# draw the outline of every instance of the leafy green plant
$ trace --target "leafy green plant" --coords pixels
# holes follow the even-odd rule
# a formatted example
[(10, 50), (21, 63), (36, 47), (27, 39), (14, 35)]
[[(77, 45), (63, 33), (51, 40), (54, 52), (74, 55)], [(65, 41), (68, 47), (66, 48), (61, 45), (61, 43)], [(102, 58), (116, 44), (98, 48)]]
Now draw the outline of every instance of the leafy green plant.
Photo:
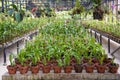
[(65, 53), (63, 62), (65, 66), (69, 66), (70, 64), (70, 54)]
[(12, 54), (10, 54), (9, 57), (10, 65), (13, 66), (15, 65), (15, 63), (13, 59), (14, 59), (14, 55)]
[(26, 60), (25, 55), (26, 54), (25, 49), (22, 49), (18, 55), (17, 54), (17, 59), (18, 59), (22, 66), (26, 66), (26, 62), (25, 64)]
[(35, 66), (37, 65), (37, 61), (38, 61), (36, 56), (34, 55), (32, 58), (32, 65)]
[(103, 53), (100, 59), (100, 64), (103, 65), (103, 61), (104, 61), (106, 55), (104, 54)]
[[(69, 21), (64, 19), (51, 18), (47, 21), (48, 20), (44, 20), (50, 23), (43, 27), (38, 28), (40, 29), (39, 35), (32, 41), (26, 44), (26, 48), (22, 51), (20, 53), (23, 53), (19, 57), (23, 56), (22, 57), (26, 59), (26, 56), (30, 56), (28, 54), (32, 55), (34, 57), (30, 58), (33, 59), (32, 62), (35, 65), (37, 61), (41, 59), (44, 65), (47, 65), (47, 61), (50, 61), (52, 57), (53, 58), (57, 61), (59, 66), (65, 65), (63, 66), (69, 66), (70, 64), (70, 58), (74, 56), (77, 60), (78, 63), (80, 63), (82, 59), (82, 56), (87, 58), (91, 60), (93, 56), (96, 56), (98, 52), (99, 53), (101, 54), (102, 53), (102, 49), (99, 45), (95, 43), (95, 39), (90, 37), (90, 36), (87, 30), (83, 28), (80, 24), (77, 24), (77, 21), (72, 19), (70, 20)], [(42, 24), (41, 22), (40, 24)], [(27, 27), (26, 25), (25, 27)], [(21, 54), (17, 54), (19, 55)], [(26, 29), (25, 30), (26, 32)]]
[(42, 61), (43, 65), (46, 66), (47, 65), (47, 61), (45, 56)]
[(62, 67), (63, 65), (63, 61), (60, 59), (58, 59), (57, 62), (58, 62), (58, 66)]
[(78, 0), (76, 0), (75, 6), (72, 11), (72, 12), (73, 15), (78, 14), (82, 14), (80, 13), (84, 12), (84, 8), (81, 4), (80, 6), (80, 1)]
[(108, 33), (112, 35), (113, 36), (120, 37), (119, 34), (120, 33), (119, 29), (120, 25), (119, 27), (119, 21), (117, 24), (113, 23), (109, 23), (104, 21), (90, 20), (92, 21), (82, 21), (82, 24), (88, 26), (89, 29), (89, 27), (92, 28), (96, 29), (105, 33)]
[[(6, 43), (8, 41), (12, 41), (14, 38), (19, 37), (20, 37), (25, 34), (30, 32), (31, 31), (36, 29), (39, 22), (39, 20), (38, 19), (34, 19), (24, 18), (24, 20), (22, 22), (18, 23), (12, 20), (13, 19), (8, 16), (9, 17), (4, 17), (3, 15), (3, 20), (0, 19), (0, 27), (1, 25), (0, 30), (0, 34), (1, 32), (0, 37), (0, 44)], [(44, 24), (39, 24), (39, 26), (43, 25)]]

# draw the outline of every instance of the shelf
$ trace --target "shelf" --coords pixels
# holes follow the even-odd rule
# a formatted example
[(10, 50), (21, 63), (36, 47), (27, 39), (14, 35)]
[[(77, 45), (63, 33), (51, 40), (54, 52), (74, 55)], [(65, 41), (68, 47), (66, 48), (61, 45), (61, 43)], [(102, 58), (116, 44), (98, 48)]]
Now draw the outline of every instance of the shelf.
[(16, 73), (18, 74), (12, 75), (8, 75), (10, 74), (6, 73), (2, 76), (2, 80), (119, 80), (120, 78), (120, 74), (105, 73), (96, 73), (98, 72), (94, 73), (85, 73), (87, 72), (80, 73), (76, 73), (75, 74), (74, 69), (72, 73), (63, 73), (65, 72), (59, 73), (55, 73), (51, 71), (50, 73), (42, 73), (42, 71), (38, 71), (40, 72), (37, 74), (31, 74), (30, 70), (27, 74), (25, 74), (23, 75), (18, 72)]

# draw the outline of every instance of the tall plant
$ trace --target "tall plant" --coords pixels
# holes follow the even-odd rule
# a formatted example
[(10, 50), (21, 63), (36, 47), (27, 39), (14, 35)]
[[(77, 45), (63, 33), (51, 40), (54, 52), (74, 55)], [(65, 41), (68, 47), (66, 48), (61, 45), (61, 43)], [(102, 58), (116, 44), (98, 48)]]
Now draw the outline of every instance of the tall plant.
[(75, 5), (75, 6), (72, 11), (73, 16), (74, 15), (76, 14), (80, 14), (84, 11), (84, 7), (80, 4), (80, 0), (76, 0)]
[(15, 65), (15, 63), (13, 59), (14, 59), (14, 55), (12, 54), (10, 54), (9, 57), (10, 65), (13, 66)]
[(101, 7), (102, 0), (92, 0), (93, 4), (93, 18), (95, 19), (102, 20), (104, 15), (103, 14), (104, 12)]

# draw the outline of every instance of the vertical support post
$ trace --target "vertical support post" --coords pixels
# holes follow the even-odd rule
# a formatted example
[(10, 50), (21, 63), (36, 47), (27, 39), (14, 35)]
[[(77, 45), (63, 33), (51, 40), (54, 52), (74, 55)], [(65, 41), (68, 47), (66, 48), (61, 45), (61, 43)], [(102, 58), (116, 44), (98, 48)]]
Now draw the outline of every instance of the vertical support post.
[(94, 35), (95, 37), (96, 40), (96, 31), (94, 31), (95, 33)]
[(118, 19), (118, 0), (116, 0), (116, 22)]
[(29, 38), (30, 36), (30, 41), (32, 38), (32, 34), (30, 34)]
[(108, 53), (110, 53), (110, 39), (108, 37)]
[(90, 28), (90, 34), (92, 38), (92, 30)]
[(12, 4), (14, 4), (14, 1), (12, 0)]
[(21, 9), (21, 0), (20, 1), (20, 11)]
[(102, 35), (100, 33), (100, 43), (102, 46)]
[(7, 65), (6, 62), (6, 47), (3, 48), (4, 60), (4, 64), (2, 65), (6, 66)]
[(18, 4), (18, 0), (17, 1), (17, 8), (19, 8)]
[(2, 0), (2, 11), (4, 14), (4, 0)]
[(7, 0), (5, 0), (5, 10), (7, 13)]
[(17, 55), (19, 52), (19, 41), (17, 41)]
[(72, 9), (74, 6), (74, 0), (72, 0)]
[(113, 16), (114, 12), (114, 9), (115, 5), (114, 4), (114, 0), (113, 0), (112, 7), (112, 23), (114, 20)]
[(27, 0), (25, 0), (26, 8), (26, 12), (27, 10)]

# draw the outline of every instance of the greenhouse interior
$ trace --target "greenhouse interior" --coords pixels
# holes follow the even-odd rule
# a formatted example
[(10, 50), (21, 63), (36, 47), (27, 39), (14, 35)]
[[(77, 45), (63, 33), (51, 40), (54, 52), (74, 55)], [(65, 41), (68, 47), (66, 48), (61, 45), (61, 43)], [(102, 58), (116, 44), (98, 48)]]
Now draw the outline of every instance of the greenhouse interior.
[(120, 4), (120, 0), (0, 0), (0, 80), (120, 80), (120, 66), (119, 68), (120, 60)]

